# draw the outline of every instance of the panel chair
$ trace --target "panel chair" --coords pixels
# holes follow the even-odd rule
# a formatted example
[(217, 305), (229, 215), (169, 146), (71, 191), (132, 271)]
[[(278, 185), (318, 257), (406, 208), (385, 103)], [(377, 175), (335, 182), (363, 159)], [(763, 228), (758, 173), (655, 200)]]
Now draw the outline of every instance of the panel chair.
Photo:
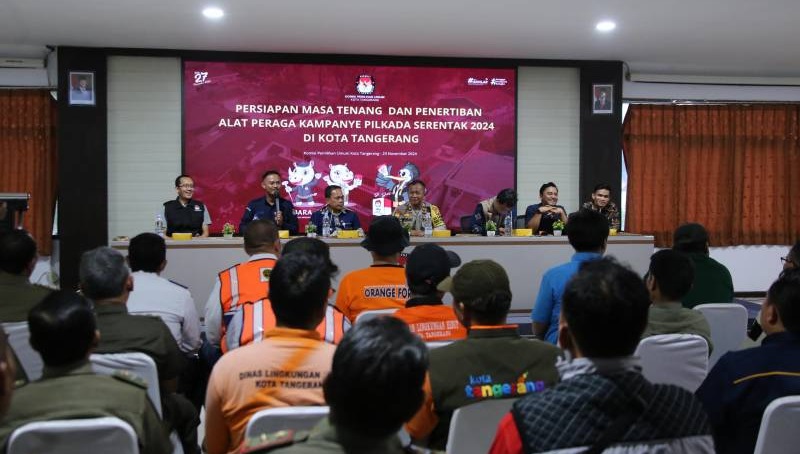
[(711, 369), (725, 352), (739, 350), (747, 335), (747, 322), (748, 316), (747, 311), (743, 306), (733, 303), (715, 303), (713, 304), (702, 304), (694, 307), (694, 310), (701, 311), (709, 323), (711, 330), (711, 341), (714, 347), (711, 355), (709, 359), (709, 369)]
[(763, 415), (755, 447), (754, 454), (781, 454), (793, 451), (794, 447), (800, 446), (800, 432), (798, 428), (800, 424), (800, 396), (788, 396), (773, 400), (767, 407)]
[(472, 233), (470, 228), (471, 224), (472, 215), (468, 215), (466, 216), (461, 216), (460, 219), (460, 225), (461, 233)]
[(459, 408), (454, 412), (450, 424), (446, 449), (446, 454), (484, 454), (488, 452), (494, 438), (499, 422), (509, 411), (516, 399), (510, 398), (508, 399), (489, 399)]
[(365, 311), (361, 312), (356, 318), (354, 323), (356, 324), (362, 322), (381, 316), (391, 315), (399, 309), (397, 308), (391, 308), (387, 309), (381, 309)]
[(289, 406), (264, 409), (254, 414), (248, 422), (245, 432), (245, 437), (250, 438), (257, 437), (263, 434), (273, 433), (282, 430), (310, 430), (322, 420), (328, 416), (329, 412), (329, 406)]
[(708, 355), (709, 347), (707, 342), (702, 336), (691, 334), (666, 334), (647, 337), (641, 340), (634, 355), (640, 356), (643, 376), (653, 383), (670, 384), (676, 385), (694, 393), (708, 374)]
[(9, 438), (7, 449), (7, 454), (79, 454), (92, 453), (139, 454), (137, 436), (130, 424), (116, 417), (100, 417), (98, 418), (42, 421), (25, 424), (13, 432)]
[(8, 336), (8, 342), (26, 376), (29, 381), (34, 381), (41, 378), (43, 369), (43, 362), (38, 352), (33, 349), (29, 342), (30, 334), (27, 321), (21, 322), (13, 322), (1, 323)]

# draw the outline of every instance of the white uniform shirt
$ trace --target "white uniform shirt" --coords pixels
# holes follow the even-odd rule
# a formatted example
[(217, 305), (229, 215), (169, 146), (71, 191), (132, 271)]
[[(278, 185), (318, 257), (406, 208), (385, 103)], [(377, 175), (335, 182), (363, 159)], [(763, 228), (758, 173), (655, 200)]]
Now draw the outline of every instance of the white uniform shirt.
[(130, 293), (127, 304), (128, 312), (135, 315), (152, 315), (160, 317), (167, 326), (178, 344), (181, 351), (185, 353), (192, 353), (197, 351), (201, 345), (200, 332), (200, 322), (195, 305), (190, 293), (187, 289), (164, 278), (155, 273), (137, 271), (132, 274), (134, 281), (134, 290)]

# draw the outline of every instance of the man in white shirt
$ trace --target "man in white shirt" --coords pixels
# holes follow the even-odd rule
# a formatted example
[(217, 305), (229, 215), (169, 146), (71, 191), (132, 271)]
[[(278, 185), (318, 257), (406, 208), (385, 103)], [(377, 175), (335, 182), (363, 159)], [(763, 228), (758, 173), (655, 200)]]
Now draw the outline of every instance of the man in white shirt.
[(160, 276), (166, 265), (166, 246), (163, 238), (153, 233), (142, 233), (133, 238), (129, 243), (128, 262), (133, 272), (132, 274), (135, 284), (135, 290), (131, 292), (127, 303), (128, 313), (136, 315), (152, 315), (160, 317), (168, 327), (182, 352), (188, 355), (196, 353), (201, 345), (199, 317), (192, 297), (187, 289)]

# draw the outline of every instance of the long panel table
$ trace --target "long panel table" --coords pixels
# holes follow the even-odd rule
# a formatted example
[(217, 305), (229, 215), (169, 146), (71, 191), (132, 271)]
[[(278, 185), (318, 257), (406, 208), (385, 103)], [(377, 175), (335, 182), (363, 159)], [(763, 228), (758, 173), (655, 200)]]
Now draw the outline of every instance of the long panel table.
[[(512, 310), (530, 310), (533, 305), (543, 273), (552, 266), (569, 261), (574, 252), (566, 237), (488, 237), (460, 235), (448, 238), (430, 238), (412, 237), (411, 246), (403, 252), (410, 253), (416, 245), (433, 242), (457, 253), (464, 263), (477, 259), (492, 259), (503, 265), (509, 275), (513, 293)], [(221, 270), (247, 259), (242, 238), (236, 237), (230, 239), (218, 238), (196, 239), (185, 241), (167, 240), (167, 266), (163, 276), (188, 287), (202, 316), (205, 304), (217, 273)], [(654, 250), (654, 240), (653, 236), (629, 235), (610, 236), (607, 252), (642, 275), (647, 271), (650, 257)], [(370, 254), (360, 246), (360, 239), (324, 239), (331, 247), (332, 260), (341, 268), (338, 278), (353, 270), (369, 266), (371, 262)], [(110, 246), (127, 254), (128, 241), (114, 241)]]

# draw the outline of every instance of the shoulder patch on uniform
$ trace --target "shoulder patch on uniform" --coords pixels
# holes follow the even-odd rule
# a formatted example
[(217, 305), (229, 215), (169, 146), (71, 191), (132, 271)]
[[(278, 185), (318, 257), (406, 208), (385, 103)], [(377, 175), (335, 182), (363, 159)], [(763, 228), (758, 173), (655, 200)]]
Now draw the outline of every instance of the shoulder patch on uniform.
[(171, 280), (168, 281), (180, 287), (188, 290), (188, 287), (175, 281)]
[(143, 389), (147, 389), (148, 385), (147, 381), (138, 375), (126, 370), (115, 370), (111, 375), (113, 378), (138, 387)]
[(251, 454), (268, 452), (276, 448), (292, 445), (292, 444), (305, 441), (309, 436), (309, 431), (282, 430), (277, 432), (267, 434), (263, 433), (254, 437), (249, 437), (245, 439), (240, 448), (239, 454)]

